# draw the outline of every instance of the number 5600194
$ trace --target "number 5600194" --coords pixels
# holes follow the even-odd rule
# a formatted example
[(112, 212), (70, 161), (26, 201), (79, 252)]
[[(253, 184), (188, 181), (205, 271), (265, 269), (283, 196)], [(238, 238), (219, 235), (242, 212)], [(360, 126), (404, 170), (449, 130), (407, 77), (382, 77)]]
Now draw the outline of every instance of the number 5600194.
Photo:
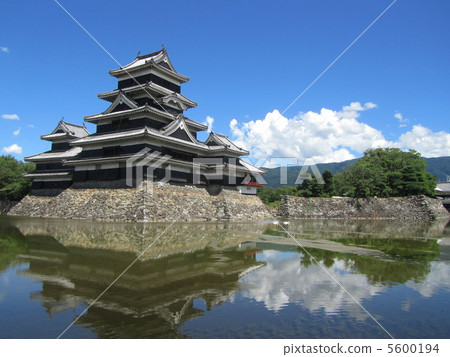
[(416, 344), (388, 344), (388, 353), (433, 353), (433, 352), (437, 353), (439, 352), (439, 348), (438, 344), (433, 345), (431, 344), (427, 344), (420, 343)]

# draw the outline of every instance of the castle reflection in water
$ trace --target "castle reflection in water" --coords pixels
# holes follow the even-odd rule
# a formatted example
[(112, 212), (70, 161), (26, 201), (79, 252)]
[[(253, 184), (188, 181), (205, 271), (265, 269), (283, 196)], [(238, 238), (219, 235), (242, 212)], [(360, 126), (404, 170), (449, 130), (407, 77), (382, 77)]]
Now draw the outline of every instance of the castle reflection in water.
[(152, 245), (140, 259), (76, 322), (94, 329), (98, 337), (150, 337), (155, 338), (182, 337), (175, 328), (186, 321), (204, 313), (202, 309), (194, 308), (194, 299), (202, 299), (208, 310), (226, 301), (239, 289), (238, 279), (250, 271), (265, 264), (255, 260), (256, 252), (235, 250), (240, 243), (256, 238), (252, 232), (263, 231), (265, 224), (242, 225), (234, 223), (188, 224), (174, 225), (169, 229), (164, 225), (97, 223), (90, 225), (80, 221), (36, 220), (17, 220), (15, 226), (26, 239), (28, 249), (18, 257), (29, 262), (29, 268), (21, 271), (24, 276), (42, 281), (42, 291), (34, 293), (30, 298), (40, 300), (49, 315), (74, 308), (79, 304), (90, 304), (147, 246)]
[[(337, 277), (357, 300), (361, 302), (387, 291), (391, 285), (404, 284), (426, 296), (432, 294), (429, 289), (441, 286), (436, 274), (450, 274), (447, 263), (433, 263), (440, 253), (437, 237), (445, 244), (450, 234), (446, 222), (438, 222), (433, 225), (409, 224), (400, 225), (381, 221), (291, 221), (287, 229), (312, 255), (305, 255), (284, 231), (271, 222), (251, 223), (183, 223), (177, 224), (107, 223), (69, 220), (14, 218), (0, 219), (0, 236), (13, 239), (16, 250), (14, 258), (3, 257), (2, 270), (13, 259), (23, 263), (19, 275), (41, 283), (41, 289), (32, 291), (29, 297), (42, 305), (49, 317), (89, 306), (134, 260), (138, 259), (75, 324), (90, 330), (99, 338), (188, 338), (181, 326), (240, 296), (264, 304), (266, 310), (279, 313), (288, 304), (300, 305), (314, 314), (321, 311), (330, 316), (344, 312), (359, 324), (368, 318), (350, 297), (324, 278), (322, 270), (312, 256)], [(276, 258), (277, 252), (293, 252), (289, 257)]]

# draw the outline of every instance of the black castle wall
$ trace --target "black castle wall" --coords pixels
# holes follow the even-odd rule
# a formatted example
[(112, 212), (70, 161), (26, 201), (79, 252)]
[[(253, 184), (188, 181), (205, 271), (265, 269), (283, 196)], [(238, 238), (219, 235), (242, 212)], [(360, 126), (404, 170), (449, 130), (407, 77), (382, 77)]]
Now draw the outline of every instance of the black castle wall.
[(119, 81), (118, 84), (118, 89), (121, 89), (137, 85), (136, 81), (140, 84), (144, 84), (150, 81), (161, 86), (177, 93), (180, 93), (180, 86), (159, 77), (152, 73), (140, 76)]

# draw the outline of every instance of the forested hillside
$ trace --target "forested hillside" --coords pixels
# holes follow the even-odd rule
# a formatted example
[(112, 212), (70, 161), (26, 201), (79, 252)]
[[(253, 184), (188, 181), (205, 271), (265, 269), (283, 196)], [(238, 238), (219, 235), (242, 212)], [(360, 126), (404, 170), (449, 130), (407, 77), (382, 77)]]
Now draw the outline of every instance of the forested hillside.
[[(427, 165), (427, 171), (437, 177), (438, 182), (447, 180), (447, 176), (450, 176), (450, 155), (445, 157), (431, 158), (425, 158)], [(337, 163), (317, 164), (318, 169), (322, 173), (326, 170), (328, 170), (334, 174), (338, 173), (349, 166), (350, 164), (355, 162), (358, 159), (353, 159)], [(276, 188), (282, 186), (280, 183), (280, 168), (266, 169), (267, 173), (264, 177), (264, 179), (267, 183), (266, 187), (271, 187)], [(295, 181), (300, 171), (301, 167), (299, 166), (292, 166), (288, 168), (287, 176), (288, 180), (288, 185), (295, 186)]]

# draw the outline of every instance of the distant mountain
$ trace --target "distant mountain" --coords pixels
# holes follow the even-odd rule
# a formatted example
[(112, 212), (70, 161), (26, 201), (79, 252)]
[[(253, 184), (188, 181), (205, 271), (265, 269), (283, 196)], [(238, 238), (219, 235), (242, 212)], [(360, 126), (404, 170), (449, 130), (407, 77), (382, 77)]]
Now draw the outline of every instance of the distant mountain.
[[(450, 176), (450, 156), (444, 156), (446, 157), (429, 158), (425, 158), (427, 165), (427, 171), (436, 176), (438, 182), (443, 181), (447, 181), (447, 177)], [(340, 172), (358, 159), (354, 159), (336, 163), (316, 164), (321, 173), (326, 170), (328, 170), (335, 174)], [(280, 168), (263, 168), (268, 172), (263, 178), (267, 183), (266, 187), (271, 187), (276, 188), (282, 186), (280, 183)], [(299, 166), (291, 166), (287, 168), (287, 184), (291, 186), (295, 186), (295, 181), (300, 171), (301, 167)]]
[(445, 156), (447, 157), (427, 158), (424, 159), (427, 161), (427, 171), (436, 176), (437, 178), (437, 182), (447, 182), (450, 175), (450, 156)]

